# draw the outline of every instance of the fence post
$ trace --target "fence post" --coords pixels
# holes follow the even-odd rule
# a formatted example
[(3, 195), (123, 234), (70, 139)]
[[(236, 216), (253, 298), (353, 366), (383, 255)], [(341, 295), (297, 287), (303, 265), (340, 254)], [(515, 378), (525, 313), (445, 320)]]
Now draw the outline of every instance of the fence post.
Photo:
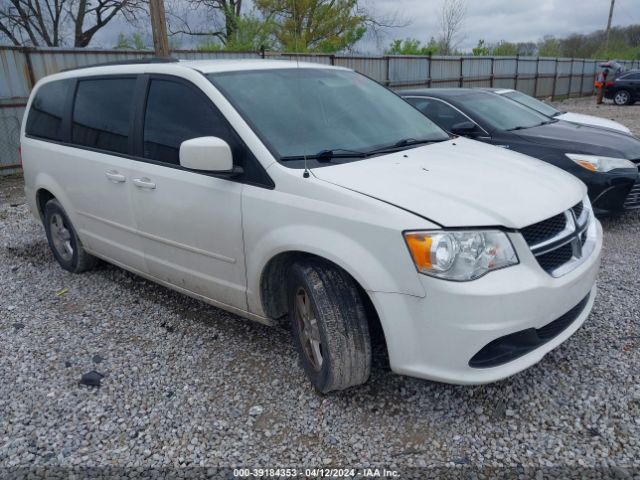
[(534, 79), (534, 97), (537, 97), (538, 86), (539, 72), (539, 64), (540, 60), (539, 55), (536, 60), (536, 69)]
[(517, 54), (516, 57), (515, 75), (514, 84), (514, 89), (517, 90), (518, 85), (519, 65), (519, 54)]
[(567, 97), (570, 98), (571, 98), (572, 83), (573, 77), (573, 68), (574, 58), (572, 57), (570, 61), (570, 66), (569, 79)]
[(390, 87), (391, 83), (390, 76), (390, 58), (389, 56), (385, 56), (383, 57), (385, 62), (386, 72), (385, 76), (386, 76), (385, 82), (385, 86)]
[(331, 54), (330, 57), (330, 65), (334, 66), (335, 64), (335, 54)]
[(431, 72), (432, 74), (432, 53), (430, 50), (429, 54), (428, 59), (427, 82), (427, 87), (430, 88), (432, 83)]
[(556, 92), (557, 83), (558, 69), (558, 59), (556, 56), (555, 60), (555, 64), (553, 81), (553, 85), (552, 90), (551, 99), (554, 100)]
[(21, 51), (25, 57), (25, 60), (27, 68), (27, 79), (28, 87), (29, 93), (37, 81), (36, 80), (31, 60), (31, 52), (33, 51), (33, 47), (21, 47)]
[(495, 66), (495, 57), (492, 56), (491, 59), (491, 66), (490, 83), (490, 87), (493, 88), (494, 86)]
[(580, 84), (580, 91), (579, 96), (583, 96), (583, 91), (585, 72), (585, 61), (583, 58), (582, 63), (582, 72)]
[(463, 73), (463, 69), (464, 57), (462, 56), (460, 56), (460, 72), (459, 83), (459, 87), (462, 88), (464, 84), (463, 83), (463, 77), (464, 79)]

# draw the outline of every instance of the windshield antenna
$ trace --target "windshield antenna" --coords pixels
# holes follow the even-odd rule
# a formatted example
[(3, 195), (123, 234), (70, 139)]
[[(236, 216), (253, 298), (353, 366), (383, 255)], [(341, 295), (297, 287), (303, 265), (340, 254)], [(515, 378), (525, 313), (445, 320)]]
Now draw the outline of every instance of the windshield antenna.
[[(295, 24), (294, 35), (294, 44), (296, 64), (297, 76), (297, 82), (299, 93), (301, 93), (301, 86), (299, 58), (298, 44), (299, 34), (300, 36), (299, 27), (300, 23), (297, 17), (296, 2), (298, 0), (292, 0), (292, 8), (294, 19)], [(303, 145), (304, 170), (303, 174), (303, 178), (309, 178), (310, 174), (308, 167), (307, 159), (307, 155)]]

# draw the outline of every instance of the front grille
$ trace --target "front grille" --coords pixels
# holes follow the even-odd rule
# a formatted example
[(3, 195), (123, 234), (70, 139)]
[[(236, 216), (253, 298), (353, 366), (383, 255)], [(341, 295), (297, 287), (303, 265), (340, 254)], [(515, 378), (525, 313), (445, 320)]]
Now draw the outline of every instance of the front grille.
[(559, 267), (570, 261), (573, 256), (573, 250), (572, 245), (569, 243), (559, 248), (543, 254), (536, 256), (536, 258), (541, 267), (549, 274)]
[(548, 219), (529, 226), (522, 229), (521, 232), (528, 244), (531, 246), (550, 239), (562, 232), (566, 226), (566, 217), (564, 213), (562, 213)]
[(570, 326), (580, 315), (584, 310), (590, 299), (588, 295), (568, 312), (546, 325), (537, 329), (531, 328), (519, 331), (496, 339), (487, 344), (470, 359), (469, 366), (473, 368), (487, 368), (499, 366), (516, 359), (532, 351), (556, 337)]
[(624, 205), (624, 209), (635, 209), (640, 208), (640, 182), (636, 182), (633, 186), (626, 198)]
[(584, 206), (583, 201), (572, 207), (576, 219), (580, 218), (584, 209)]
[(570, 262), (577, 263), (582, 257), (583, 251), (582, 247), (589, 248), (587, 231), (590, 215), (585, 209), (584, 202), (580, 202), (564, 212), (548, 219), (526, 227), (520, 231), (539, 264), (543, 270), (553, 276), (559, 276), (570, 271), (571, 267), (561, 268)]

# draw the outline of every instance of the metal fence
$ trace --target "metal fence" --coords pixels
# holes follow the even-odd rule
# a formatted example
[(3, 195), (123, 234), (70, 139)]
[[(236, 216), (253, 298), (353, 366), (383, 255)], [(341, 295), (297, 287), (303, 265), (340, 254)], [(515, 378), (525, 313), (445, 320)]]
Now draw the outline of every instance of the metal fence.
[[(239, 53), (188, 51), (173, 51), (173, 57), (191, 60), (210, 59), (249, 58), (297, 59), (301, 61), (328, 64), (352, 68), (394, 89), (413, 87), (492, 87), (513, 88), (537, 97), (550, 98), (591, 95), (594, 90), (593, 82), (597, 67), (603, 60), (560, 58), (514, 57), (432, 56), (427, 57), (405, 56), (352, 56), (313, 54), (300, 55), (271, 52), (262, 53), (250, 52)], [(28, 48), (0, 46), (0, 174), (13, 173), (19, 169), (19, 133), (25, 105), (33, 85), (44, 76), (68, 69), (100, 63), (150, 57), (154, 53), (146, 51), (107, 50), (95, 49)], [(640, 61), (619, 62), (629, 68), (640, 68)]]

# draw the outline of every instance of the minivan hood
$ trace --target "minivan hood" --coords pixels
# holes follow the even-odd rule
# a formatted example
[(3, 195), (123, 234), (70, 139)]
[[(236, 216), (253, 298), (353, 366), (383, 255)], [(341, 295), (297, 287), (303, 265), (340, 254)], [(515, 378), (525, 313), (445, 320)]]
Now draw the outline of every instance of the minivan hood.
[(501, 148), (462, 138), (452, 140), (345, 164), (312, 169), (317, 178), (392, 204), (447, 227), (500, 226), (511, 228), (521, 228), (553, 216), (577, 204), (586, 195), (586, 187), (573, 176), (547, 163)]
[(633, 160), (640, 159), (640, 140), (630, 135), (596, 127), (571, 123), (560, 120), (556, 122), (512, 132), (522, 139), (534, 143), (542, 144), (563, 149), (565, 153), (578, 153), (608, 156)]
[(572, 112), (565, 112), (556, 116), (556, 119), (574, 123), (606, 128), (628, 134), (632, 133), (627, 127), (618, 122), (600, 117)]

